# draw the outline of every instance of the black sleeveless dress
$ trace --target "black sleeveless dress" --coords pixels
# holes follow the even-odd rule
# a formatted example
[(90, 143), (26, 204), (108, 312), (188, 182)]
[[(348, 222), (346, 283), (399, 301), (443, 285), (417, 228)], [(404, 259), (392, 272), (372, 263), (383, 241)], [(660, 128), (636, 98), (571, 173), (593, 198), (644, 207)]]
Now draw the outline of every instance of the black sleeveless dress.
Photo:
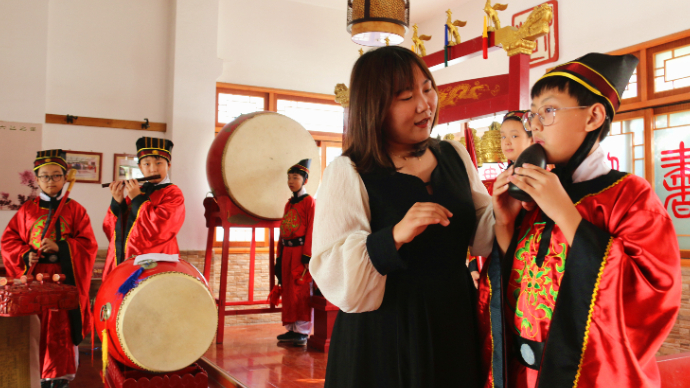
[[(376, 270), (387, 277), (382, 305), (376, 311), (361, 313), (339, 313), (334, 326), (329, 353), (325, 388), (402, 387), (479, 387), (480, 371), (479, 347), (476, 318), (476, 292), (465, 262), (468, 244), (476, 229), (476, 215), (465, 165), (453, 146), (445, 142), (433, 141), (430, 148), (439, 163), (430, 176), (433, 194), (429, 194), (423, 181), (418, 177), (401, 173), (368, 173), (361, 176), (369, 195), (372, 234), (367, 238), (367, 251)], [(442, 205), (453, 213), (449, 226), (431, 225), (411, 242), (396, 250), (392, 235), (392, 229), (416, 202), (434, 202)]]

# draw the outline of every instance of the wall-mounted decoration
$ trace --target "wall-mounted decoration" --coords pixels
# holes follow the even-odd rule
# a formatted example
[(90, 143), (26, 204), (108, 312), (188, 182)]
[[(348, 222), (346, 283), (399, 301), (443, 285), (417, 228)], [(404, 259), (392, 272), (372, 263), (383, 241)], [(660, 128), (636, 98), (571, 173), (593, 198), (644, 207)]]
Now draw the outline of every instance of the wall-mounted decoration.
[(0, 210), (17, 210), (26, 202), (36, 197), (39, 192), (39, 187), (33, 170), (33, 161), (42, 142), (42, 124), (36, 124), (0, 121), (0, 163), (3, 167), (3, 172), (0, 176)]
[[(557, 0), (551, 0), (544, 3), (549, 5), (552, 8), (553, 16), (549, 24), (549, 33), (535, 40), (537, 44), (535, 49), (531, 56), (530, 63), (530, 68), (557, 61), (559, 58), (559, 36), (558, 13), (558, 4)], [(533, 9), (531, 8), (514, 14), (512, 18), (512, 26), (519, 28), (526, 22)]]
[(114, 162), (113, 181), (128, 179), (132, 179), (143, 178), (144, 176), (138, 166), (138, 159), (136, 155), (132, 154), (114, 154)]
[(87, 183), (101, 183), (102, 153), (65, 150), (67, 158), (67, 162), (71, 167), (77, 171), (77, 175), (76, 182)]

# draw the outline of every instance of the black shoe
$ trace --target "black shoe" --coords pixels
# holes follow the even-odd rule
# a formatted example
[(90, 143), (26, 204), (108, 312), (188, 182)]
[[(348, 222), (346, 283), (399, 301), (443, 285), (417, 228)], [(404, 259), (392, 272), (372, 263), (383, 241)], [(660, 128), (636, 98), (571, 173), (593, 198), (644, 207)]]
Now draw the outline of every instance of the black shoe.
[(308, 336), (309, 335), (296, 333), (297, 335), (293, 342), (293, 345), (296, 346), (306, 346), (307, 344)]
[(289, 341), (290, 342), (294, 341), (296, 335), (298, 335), (298, 333), (296, 333), (293, 331), (289, 331), (285, 333), (277, 336), (278, 341), (281, 342), (285, 342)]

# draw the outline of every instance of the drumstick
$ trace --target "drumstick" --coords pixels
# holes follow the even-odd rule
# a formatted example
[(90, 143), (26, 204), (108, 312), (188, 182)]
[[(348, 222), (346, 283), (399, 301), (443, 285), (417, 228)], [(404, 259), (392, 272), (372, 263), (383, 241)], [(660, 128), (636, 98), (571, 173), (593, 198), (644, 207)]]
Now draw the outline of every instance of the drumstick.
[[(58, 220), (62, 209), (67, 199), (76, 180), (76, 176), (77, 172), (75, 169), (70, 169), (66, 175), (66, 179), (69, 183), (68, 188), (54, 213), (53, 213), (51, 221), (46, 230), (46, 234), (44, 235), (50, 236), (57, 220)], [(31, 275), (35, 267), (36, 263), (32, 264), (27, 273), (27, 275)], [(42, 252), (40, 248), (37, 253), (37, 257), (40, 258)]]
[[(162, 177), (159, 175), (153, 175), (147, 177), (139, 178), (135, 179), (139, 182), (141, 182), (155, 179), (159, 179)], [(110, 183), (106, 183), (102, 184), (103, 189), (104, 188), (109, 187), (112, 182)]]

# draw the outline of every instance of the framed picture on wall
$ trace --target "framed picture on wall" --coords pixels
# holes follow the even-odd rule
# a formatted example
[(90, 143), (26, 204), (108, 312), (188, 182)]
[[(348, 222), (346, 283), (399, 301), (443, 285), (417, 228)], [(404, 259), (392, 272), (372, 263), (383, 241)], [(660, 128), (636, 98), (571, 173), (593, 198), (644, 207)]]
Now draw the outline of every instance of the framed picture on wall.
[(132, 154), (114, 154), (114, 162), (113, 181), (119, 180), (130, 179), (142, 178), (143, 174), (138, 166), (138, 159), (136, 155)]
[(77, 172), (76, 182), (87, 183), (94, 183), (101, 184), (102, 153), (65, 150), (68, 164), (69, 164), (70, 168), (74, 168)]

